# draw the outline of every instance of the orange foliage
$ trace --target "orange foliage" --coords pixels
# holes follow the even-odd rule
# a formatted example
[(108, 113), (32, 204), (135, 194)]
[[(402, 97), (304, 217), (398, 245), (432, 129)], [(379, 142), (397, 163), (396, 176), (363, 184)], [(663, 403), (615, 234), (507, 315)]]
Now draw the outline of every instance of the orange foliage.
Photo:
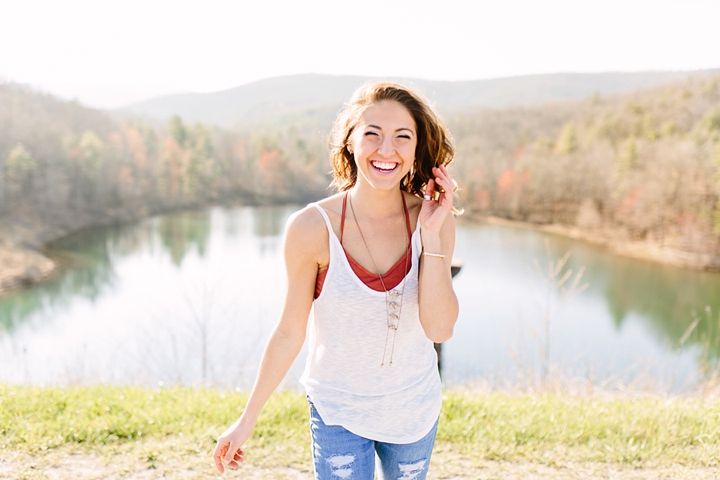
[(643, 187), (640, 185), (636, 185), (628, 190), (621, 201), (615, 217), (622, 221), (627, 222), (632, 218), (636, 203), (639, 201), (643, 194)]
[(275, 149), (271, 150), (267, 150), (263, 149), (259, 159), (259, 168), (261, 175), (261, 180), (269, 190), (281, 190), (284, 185), (284, 179), (288, 172), (280, 151)]
[(69, 159), (74, 160), (80, 160), (83, 158), (83, 154), (82, 150), (78, 147), (77, 146), (69, 149), (67, 153)]
[(281, 156), (279, 151), (275, 149), (271, 150), (267, 150), (263, 149), (260, 156), (259, 162), (259, 166), (262, 171), (272, 170), (280, 165)]
[(519, 173), (512, 169), (507, 169), (498, 177), (497, 186), (498, 197), (502, 198), (506, 198), (511, 195), (516, 195), (520, 193), (523, 187), (530, 179), (530, 172), (525, 172)]
[(147, 149), (140, 133), (134, 128), (126, 128), (128, 127), (122, 129), (126, 139), (128, 149), (136, 166), (141, 169), (145, 169), (148, 161), (147, 154)]

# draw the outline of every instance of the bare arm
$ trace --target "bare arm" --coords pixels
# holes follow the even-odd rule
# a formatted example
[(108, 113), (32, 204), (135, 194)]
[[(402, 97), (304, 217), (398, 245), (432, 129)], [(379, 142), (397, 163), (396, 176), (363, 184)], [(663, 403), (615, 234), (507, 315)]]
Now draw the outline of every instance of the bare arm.
[(419, 315), (421, 324), (427, 337), (434, 342), (441, 343), (452, 337), (454, 327), (459, 311), (458, 301), (452, 285), (451, 264), (455, 241), (455, 224), (452, 212), (452, 191), (454, 186), (445, 167), (435, 168), (436, 179), (429, 182), (425, 193), (431, 193), (439, 184), (445, 191), (437, 201), (424, 201), (420, 213), (421, 233), (424, 252), (445, 256), (422, 255), (420, 264), (419, 285)]
[(317, 217), (307, 208), (291, 217), (286, 227), (284, 243), (284, 253), (287, 277), (287, 290), (283, 310), (279, 321), (272, 333), (265, 348), (256, 381), (241, 417), (219, 437), (213, 456), (217, 469), (222, 474), (224, 470), (223, 460), (231, 467), (236, 468), (242, 459), (242, 446), (249, 437), (267, 400), (284, 378), (303, 345), (305, 338), (309, 314), (311, 309), (318, 266), (319, 250), (324, 243), (320, 240), (324, 231), (318, 229)]

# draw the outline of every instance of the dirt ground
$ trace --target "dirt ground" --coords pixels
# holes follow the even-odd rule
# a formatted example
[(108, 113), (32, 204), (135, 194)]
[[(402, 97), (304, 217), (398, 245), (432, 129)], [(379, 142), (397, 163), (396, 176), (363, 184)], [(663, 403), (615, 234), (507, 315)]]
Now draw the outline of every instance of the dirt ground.
[(54, 273), (56, 266), (55, 262), (36, 251), (30, 249), (17, 246), (0, 237), (0, 295), (15, 290), (35, 284), (47, 278)]
[[(119, 479), (217, 479), (221, 478), (242, 479), (312, 479), (312, 468), (304, 456), (268, 451), (250, 456), (240, 469), (220, 475), (215, 471), (209, 451), (163, 444), (146, 443), (140, 446), (121, 446), (110, 452), (95, 453), (86, 449), (64, 449), (36, 454), (0, 450), (0, 480), (45, 479), (102, 480)], [(720, 468), (673, 465), (639, 467), (601, 463), (547, 463), (492, 461), (474, 458), (438, 448), (434, 453), (428, 479), (438, 480), (443, 479), (558, 479), (714, 479), (720, 477)]]

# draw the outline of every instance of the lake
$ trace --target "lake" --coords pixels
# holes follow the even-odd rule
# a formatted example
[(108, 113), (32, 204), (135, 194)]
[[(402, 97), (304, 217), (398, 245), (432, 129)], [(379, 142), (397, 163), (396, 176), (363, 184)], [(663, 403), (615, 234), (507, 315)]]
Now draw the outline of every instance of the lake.
[[(252, 386), (263, 348), (280, 314), (285, 286), (281, 236), (287, 218), (298, 207), (217, 207), (205, 210), (164, 215), (131, 225), (91, 230), (64, 239), (52, 246), (53, 253), (72, 265), (56, 280), (0, 298), (0, 381), (29, 384), (85, 384), (101, 382), (147, 385), (180, 383), (246, 389)], [(448, 386), (527, 387), (546, 381), (558, 381), (593, 387), (647, 389), (680, 393), (696, 388), (704, 368), (717, 364), (720, 315), (720, 276), (616, 256), (583, 242), (523, 228), (459, 222), (455, 257), (462, 262), (462, 271), (453, 279), (461, 310), (454, 337), (443, 346), (443, 378)], [(297, 388), (306, 353), (304, 349), (285, 380), (286, 387)], [(568, 253), (568, 260), (556, 275), (548, 275), (549, 267)]]

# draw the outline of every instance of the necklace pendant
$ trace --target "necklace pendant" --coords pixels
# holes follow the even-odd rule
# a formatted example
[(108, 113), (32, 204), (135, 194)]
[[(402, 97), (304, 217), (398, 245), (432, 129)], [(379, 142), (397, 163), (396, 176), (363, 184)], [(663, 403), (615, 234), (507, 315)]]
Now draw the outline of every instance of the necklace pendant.
[(398, 326), (394, 324), (390, 324), (389, 326), (388, 324), (388, 327), (390, 330), (397, 331), (398, 327)]
[(393, 301), (392, 301), (388, 303), (388, 305), (391, 310), (395, 310), (399, 308), (399, 304)]
[(388, 294), (390, 297), (390, 298), (394, 299), (398, 298), (401, 294), (396, 290), (392, 290), (388, 292)]

